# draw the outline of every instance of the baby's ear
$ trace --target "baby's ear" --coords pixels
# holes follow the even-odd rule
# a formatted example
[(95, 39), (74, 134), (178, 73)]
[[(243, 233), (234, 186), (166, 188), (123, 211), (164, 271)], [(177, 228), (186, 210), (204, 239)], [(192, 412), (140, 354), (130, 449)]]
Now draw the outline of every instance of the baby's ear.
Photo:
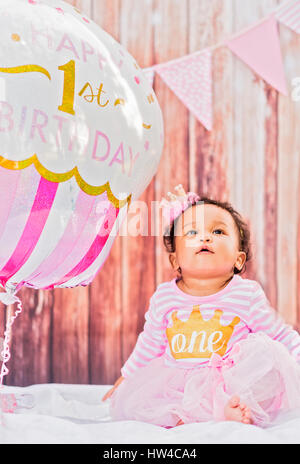
[(176, 257), (175, 253), (170, 253), (169, 256), (169, 260), (174, 271), (176, 271), (179, 267), (179, 265), (176, 259)]
[(244, 252), (239, 252), (239, 255), (236, 261), (235, 266), (240, 272), (243, 268), (246, 261), (246, 253)]

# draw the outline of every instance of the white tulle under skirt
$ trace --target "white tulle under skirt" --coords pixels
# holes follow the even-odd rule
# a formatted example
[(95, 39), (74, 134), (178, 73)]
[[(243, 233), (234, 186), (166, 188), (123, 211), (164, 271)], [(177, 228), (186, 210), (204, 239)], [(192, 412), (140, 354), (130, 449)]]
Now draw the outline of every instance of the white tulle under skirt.
[(265, 427), (272, 423), (279, 411), (286, 411), (300, 407), (300, 367), (282, 343), (273, 340), (261, 332), (249, 336), (234, 346), (228, 357), (224, 360), (217, 354), (213, 355), (208, 366), (191, 369), (174, 368), (165, 366), (163, 356), (154, 359), (146, 366), (137, 370), (120, 384), (111, 397), (110, 402), (110, 412), (113, 420), (134, 420), (146, 422), (165, 427), (174, 427), (180, 419), (185, 423), (199, 422), (213, 420), (225, 420), (224, 408), (230, 398), (234, 395), (238, 395), (242, 401), (251, 409), (253, 424)]

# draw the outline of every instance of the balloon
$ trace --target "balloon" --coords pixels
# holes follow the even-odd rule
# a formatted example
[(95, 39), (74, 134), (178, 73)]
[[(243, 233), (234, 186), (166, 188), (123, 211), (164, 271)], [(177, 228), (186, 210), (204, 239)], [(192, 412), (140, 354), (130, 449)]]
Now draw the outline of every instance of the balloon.
[(23, 286), (39, 289), (87, 285), (104, 263), (131, 201), (138, 198), (150, 182), (158, 167), (163, 145), (163, 123), (161, 111), (154, 92), (143, 72), (129, 53), (107, 33), (71, 5), (58, 0), (0, 0), (0, 196), (0, 282), (3, 287), (16, 290)]

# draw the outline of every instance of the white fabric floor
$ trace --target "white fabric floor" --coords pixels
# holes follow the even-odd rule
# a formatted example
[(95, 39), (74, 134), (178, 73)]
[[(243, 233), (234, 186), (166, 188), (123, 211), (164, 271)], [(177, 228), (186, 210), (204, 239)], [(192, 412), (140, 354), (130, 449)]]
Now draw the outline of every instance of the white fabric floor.
[(209, 422), (188, 424), (169, 429), (141, 422), (133, 421), (112, 422), (109, 418), (109, 400), (103, 403), (101, 399), (110, 386), (51, 384), (43, 384), (26, 387), (4, 387), (1, 393), (30, 394), (34, 396), (35, 406), (31, 409), (22, 409), (14, 413), (4, 413), (0, 427), (0, 444), (18, 443), (35, 444), (57, 443), (112, 444), (207, 444), (215, 443), (236, 444), (258, 443), (275, 444), (300, 444), (300, 410), (287, 413), (278, 417), (272, 426), (262, 429), (252, 425), (247, 425), (234, 422)]

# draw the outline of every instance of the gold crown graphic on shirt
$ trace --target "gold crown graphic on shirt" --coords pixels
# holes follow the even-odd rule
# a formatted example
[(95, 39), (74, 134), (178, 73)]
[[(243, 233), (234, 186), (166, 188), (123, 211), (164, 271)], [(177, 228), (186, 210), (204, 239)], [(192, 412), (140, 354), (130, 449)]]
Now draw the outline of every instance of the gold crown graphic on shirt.
[(219, 309), (216, 309), (212, 318), (206, 321), (203, 319), (198, 305), (193, 305), (193, 309), (187, 321), (180, 320), (177, 316), (177, 311), (172, 312), (173, 325), (165, 330), (168, 339), (171, 352), (175, 359), (192, 358), (210, 358), (214, 352), (222, 356), (225, 354), (228, 342), (232, 335), (235, 326), (240, 322), (240, 318), (236, 316), (228, 325), (222, 326), (220, 321), (223, 311)]

